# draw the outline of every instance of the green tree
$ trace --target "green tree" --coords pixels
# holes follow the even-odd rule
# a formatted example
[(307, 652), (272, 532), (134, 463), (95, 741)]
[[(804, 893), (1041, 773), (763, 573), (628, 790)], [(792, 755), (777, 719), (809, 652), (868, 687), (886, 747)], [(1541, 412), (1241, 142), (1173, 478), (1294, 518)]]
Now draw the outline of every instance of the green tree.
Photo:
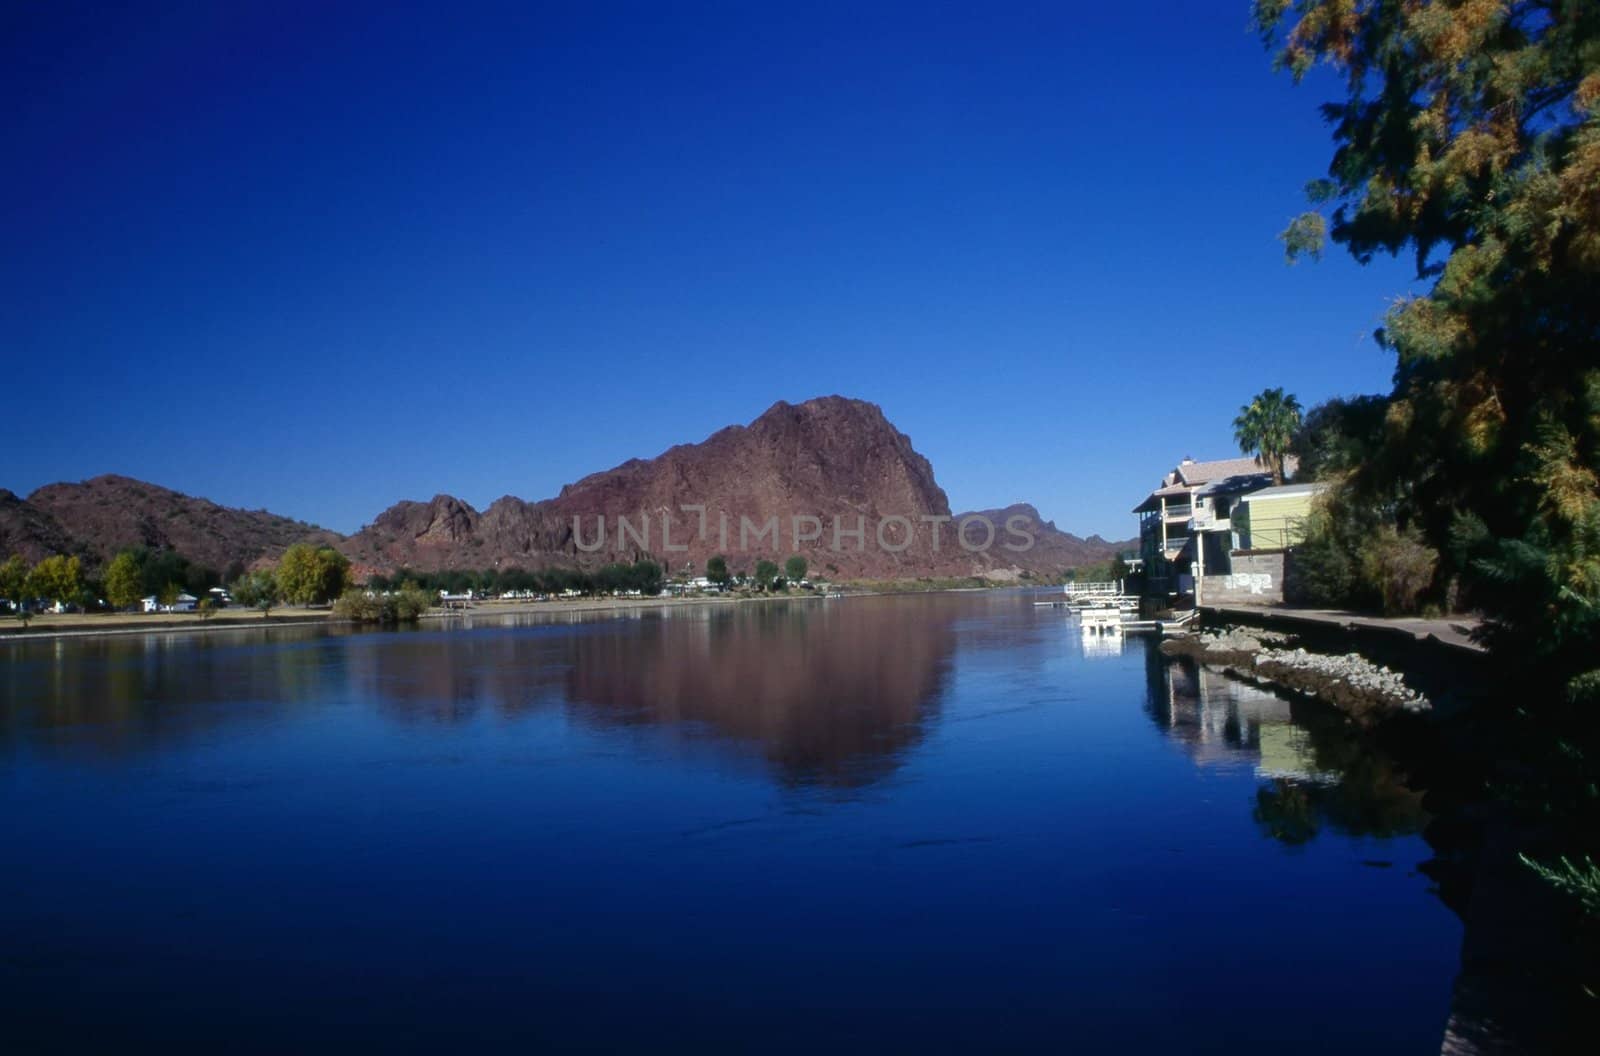
[[(1253, 0), (1254, 23), (1297, 80), (1320, 63), (1343, 75), (1344, 97), (1322, 107), (1336, 142), (1327, 177), (1307, 187), (1313, 208), (1282, 233), (1290, 258), (1317, 252), (1329, 237), (1360, 261), (1410, 251), (1428, 291), (1395, 303), (1377, 336), (1397, 359), (1379, 464), (1355, 475), (1354, 485), (1393, 509), (1396, 531), (1415, 526), (1484, 614), (1496, 672), (1511, 688), (1498, 724), (1496, 785), (1549, 835), (1542, 860), (1592, 860), (1600, 848), (1600, 340), (1600, 8), (1593, 0), (1404, 3), (1392, 0)], [(1396, 550), (1397, 562), (1406, 580), (1424, 563)]]
[(716, 555), (707, 560), (706, 571), (706, 578), (714, 585), (721, 589), (726, 589), (732, 579), (725, 556)]
[(126, 609), (138, 603), (142, 595), (143, 584), (142, 573), (136, 555), (130, 551), (122, 551), (116, 555), (107, 567), (104, 576), (104, 587), (107, 601), (114, 609)]
[(27, 585), (29, 593), (63, 604), (77, 602), (82, 590), (81, 563), (77, 556), (54, 555), (40, 561), (29, 574)]
[(318, 602), (330, 602), (344, 592), (350, 584), (350, 562), (344, 555), (330, 547), (322, 547), (317, 552), (318, 590)]
[(230, 596), (242, 606), (260, 609), (264, 619), (268, 616), (271, 608), (276, 606), (280, 598), (280, 588), (274, 571), (269, 569), (261, 569), (248, 572), (229, 589)]
[(792, 583), (798, 583), (806, 578), (808, 567), (806, 559), (800, 555), (792, 555), (785, 562), (784, 570), (786, 578)]
[(342, 594), (347, 584), (349, 562), (343, 555), (329, 547), (316, 548), (303, 542), (288, 548), (278, 563), (277, 577), (282, 599), (289, 604), (310, 605), (328, 602)]
[(1281, 387), (1264, 390), (1243, 407), (1233, 423), (1236, 440), (1242, 452), (1255, 456), (1271, 473), (1275, 484), (1282, 484), (1284, 480), (1284, 459), (1301, 421), (1301, 407), (1295, 395), (1286, 395)]
[(19, 554), (12, 554), (0, 567), (0, 597), (9, 602), (19, 610), (24, 609), (30, 569), (25, 559)]
[(779, 569), (776, 563), (764, 558), (757, 561), (754, 574), (757, 587), (763, 591), (771, 590), (778, 575)]
[(1592, 669), (1600, 649), (1600, 411), (1600, 223), (1600, 5), (1573, 1), (1405, 5), (1377, 0), (1254, 0), (1253, 20), (1297, 80), (1320, 63), (1343, 75), (1344, 97), (1323, 106), (1337, 142), (1327, 176), (1307, 187), (1314, 209), (1283, 234), (1291, 257), (1331, 239), (1364, 263), (1381, 253), (1413, 252), (1419, 278), (1434, 280), (1426, 294), (1397, 301), (1378, 337), (1396, 356), (1395, 386), (1389, 400), (1382, 463), (1364, 485), (1401, 499), (1397, 521), (1413, 519), (1483, 608), (1505, 653), (1526, 656), (1532, 675), (1560, 681), (1556, 695), (1585, 691), (1571, 680)]
[(1290, 450), (1298, 459), (1296, 481), (1329, 481), (1340, 480), (1377, 464), (1384, 458), (1385, 426), (1389, 404), (1385, 396), (1368, 395), (1349, 398), (1335, 398), (1318, 405), (1305, 414), (1291, 444)]
[(651, 560), (640, 560), (633, 565), (630, 571), (630, 581), (633, 588), (648, 596), (660, 595), (664, 581), (664, 568)]
[(282, 600), (289, 604), (309, 605), (315, 601), (320, 581), (316, 549), (308, 544), (301, 543), (290, 546), (281, 557), (277, 567), (276, 581)]

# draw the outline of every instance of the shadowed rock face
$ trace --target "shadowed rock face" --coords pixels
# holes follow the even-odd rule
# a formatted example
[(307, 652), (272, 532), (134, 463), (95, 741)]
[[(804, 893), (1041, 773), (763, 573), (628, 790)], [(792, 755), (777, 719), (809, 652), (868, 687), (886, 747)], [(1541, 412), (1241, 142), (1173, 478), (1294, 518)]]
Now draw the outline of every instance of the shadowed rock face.
[(343, 549), (362, 556), (356, 558), (386, 564), (390, 549), (401, 555), (401, 560), (395, 563), (424, 568), (449, 567), (478, 533), (481, 517), (471, 506), (449, 495), (437, 495), (428, 502), (402, 501), (386, 510), (357, 536), (345, 541)]
[(0, 561), (14, 554), (19, 554), (31, 563), (53, 554), (75, 554), (82, 549), (79, 543), (70, 536), (50, 514), (7, 490), (0, 489)]
[[(675, 571), (703, 569), (711, 555), (726, 554), (733, 569), (751, 571), (763, 557), (780, 564), (794, 552), (806, 556), (814, 576), (826, 578), (1055, 575), (1064, 568), (1106, 560), (1122, 547), (1097, 538), (1085, 540), (1058, 530), (1025, 504), (953, 517), (930, 464), (873, 404), (831, 395), (794, 405), (780, 401), (747, 426), (729, 426), (700, 443), (676, 446), (652, 459), (636, 459), (568, 485), (554, 498), (532, 502), (506, 495), (481, 512), (451, 495), (397, 503), (349, 538), (260, 510), (237, 510), (129, 478), (109, 476), (42, 487), (25, 501), (6, 493), (0, 500), (0, 557), (16, 551), (33, 560), (53, 552), (82, 552), (93, 564), (126, 547), (168, 548), (215, 569), (275, 558), (296, 541), (338, 546), (361, 570), (589, 567), (650, 556)], [(984, 516), (998, 531), (988, 549), (975, 553), (958, 545), (955, 525), (967, 516)], [(1005, 548), (1021, 540), (1004, 529), (1009, 517), (1025, 517), (1035, 541), (1026, 551)], [(985, 533), (975, 526), (968, 541), (981, 542)]]

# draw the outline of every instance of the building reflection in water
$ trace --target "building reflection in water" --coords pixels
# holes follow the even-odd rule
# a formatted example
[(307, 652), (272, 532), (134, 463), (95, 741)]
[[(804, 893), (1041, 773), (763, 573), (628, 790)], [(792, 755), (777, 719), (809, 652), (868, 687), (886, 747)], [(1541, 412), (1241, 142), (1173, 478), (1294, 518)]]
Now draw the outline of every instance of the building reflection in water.
[(1187, 660), (1168, 658), (1152, 647), (1147, 654), (1147, 714), (1202, 767), (1250, 766), (1263, 783), (1257, 788), (1254, 816), (1264, 835), (1291, 844), (1307, 842), (1326, 824), (1352, 835), (1383, 837), (1419, 832), (1427, 819), (1421, 807), (1421, 792), (1407, 787), (1406, 776), (1390, 758), (1330, 708), (1312, 702), (1292, 701)]
[(1101, 630), (1079, 623), (1078, 631), (1081, 653), (1086, 659), (1101, 659), (1121, 656), (1125, 648), (1125, 636), (1120, 627), (1107, 630)]
[(1309, 731), (1295, 723), (1290, 702), (1276, 694), (1202, 666), (1163, 658), (1157, 649), (1150, 650), (1157, 685), (1149, 706), (1155, 720), (1200, 766), (1226, 766), (1251, 765), (1257, 776), (1327, 784), (1339, 781), (1339, 775), (1319, 768)]

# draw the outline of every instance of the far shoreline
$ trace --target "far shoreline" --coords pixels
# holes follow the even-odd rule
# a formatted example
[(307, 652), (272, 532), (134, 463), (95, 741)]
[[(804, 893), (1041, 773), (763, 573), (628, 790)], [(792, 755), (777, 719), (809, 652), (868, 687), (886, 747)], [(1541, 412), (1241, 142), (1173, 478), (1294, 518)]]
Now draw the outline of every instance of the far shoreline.
[[(227, 610), (201, 621), (197, 614), (72, 614), (64, 617), (46, 616), (34, 617), (36, 626), (23, 631), (14, 627), (0, 631), (0, 644), (103, 638), (139, 635), (208, 633), (302, 627), (334, 627), (350, 629), (378, 629), (378, 624), (335, 619), (330, 610), (285, 607), (273, 610), (266, 618), (255, 611)], [(1021, 583), (996, 583), (990, 586), (945, 586), (921, 589), (884, 589), (882, 584), (872, 584), (876, 589), (846, 589), (840, 596), (815, 593), (633, 597), (596, 597), (544, 601), (491, 599), (475, 602), (467, 609), (430, 609), (419, 621), (420, 626), (445, 625), (461, 619), (578, 613), (600, 613), (790, 601), (818, 601), (865, 597), (1016, 589)], [(69, 624), (37, 623), (60, 619), (71, 620)]]

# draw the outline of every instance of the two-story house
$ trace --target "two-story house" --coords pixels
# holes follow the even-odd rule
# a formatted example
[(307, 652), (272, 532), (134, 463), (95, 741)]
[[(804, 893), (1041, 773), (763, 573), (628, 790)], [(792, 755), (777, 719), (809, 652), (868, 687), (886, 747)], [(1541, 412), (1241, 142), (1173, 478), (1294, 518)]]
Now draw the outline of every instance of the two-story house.
[[(1200, 462), (1185, 457), (1133, 511), (1140, 520), (1141, 555), (1145, 571), (1145, 596), (1170, 599), (1194, 593), (1194, 575), (1228, 575), (1231, 571), (1231, 556), (1235, 548), (1232, 516), (1242, 498), (1273, 485), (1272, 474), (1253, 457)], [(1285, 472), (1293, 474), (1297, 460), (1289, 455), (1285, 460)]]

